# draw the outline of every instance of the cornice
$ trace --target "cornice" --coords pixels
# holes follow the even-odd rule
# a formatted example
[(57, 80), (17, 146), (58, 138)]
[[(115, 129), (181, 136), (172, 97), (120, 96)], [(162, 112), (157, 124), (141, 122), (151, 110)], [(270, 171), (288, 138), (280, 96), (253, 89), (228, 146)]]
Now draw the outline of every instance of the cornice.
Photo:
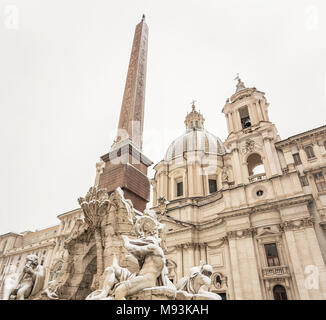
[(2, 257), (11, 256), (24, 253), (27, 252), (36, 250), (41, 248), (50, 247), (55, 247), (56, 243), (54, 240), (51, 241), (39, 244), (34, 246), (22, 247), (14, 249), (15, 250), (11, 249), (11, 251), (7, 251), (6, 253), (2, 255)]
[(268, 211), (274, 209), (278, 210), (282, 208), (304, 203), (308, 203), (312, 201), (313, 198), (311, 194), (290, 198), (274, 201), (253, 206), (234, 210), (234, 209), (226, 212), (216, 213), (217, 217), (208, 221), (201, 223), (191, 223), (182, 221), (175, 219), (168, 215), (163, 215), (169, 221), (174, 223), (178, 225), (182, 225), (184, 228), (166, 232), (170, 235), (177, 234), (181, 232), (187, 232), (193, 230), (195, 230), (199, 232), (210, 229), (223, 224), (226, 219), (241, 216), (248, 216), (254, 213)]
[(314, 223), (314, 222), (313, 218), (309, 217), (305, 217), (307, 218), (304, 218), (292, 220), (285, 221), (280, 224), (280, 229), (283, 231), (290, 231), (302, 229), (310, 227), (313, 227)]
[(287, 139), (282, 140), (275, 143), (275, 146), (281, 148), (279, 147), (283, 147), (296, 143), (302, 143), (302, 140), (304, 140), (308, 138), (316, 138), (316, 136), (325, 135), (326, 135), (326, 125), (323, 126), (319, 127), (318, 127), (305, 132), (300, 133), (296, 135), (288, 137)]
[(167, 234), (170, 235), (182, 233), (188, 232), (188, 231), (190, 232), (195, 229), (192, 227), (184, 227), (183, 229), (179, 229), (171, 231), (167, 231)]
[(23, 235), (12, 232), (10, 232), (0, 235), (0, 239), (3, 238), (12, 236), (17, 237), (23, 237)]
[[(176, 210), (184, 208), (188, 206), (197, 207), (201, 207), (207, 204), (209, 204), (217, 201), (223, 198), (223, 191), (221, 190), (211, 195), (199, 197), (192, 197), (179, 199), (171, 200), (167, 206), (166, 210), (167, 212)], [(180, 203), (182, 203), (178, 206), (172, 206), (179, 202)], [(152, 207), (153, 210), (159, 209), (157, 205), (156, 207)]]
[(151, 166), (153, 163), (150, 159), (146, 157), (143, 153), (130, 143), (123, 145), (109, 152), (101, 157), (101, 159), (105, 162), (111, 161), (120, 156), (126, 154), (132, 155), (134, 158), (138, 160), (146, 166)]
[(168, 247), (171, 249), (166, 253), (169, 254), (174, 253), (176, 250), (181, 249), (186, 249), (190, 248), (197, 249), (205, 249), (203, 248), (215, 249), (219, 248), (225, 244), (229, 242), (227, 236), (223, 236), (223, 237), (209, 241), (205, 242), (192, 242), (188, 241), (183, 243), (178, 244)]
[(230, 231), (227, 232), (226, 235), (229, 240), (234, 239), (248, 238), (252, 237), (257, 234), (257, 229), (255, 228), (247, 228), (245, 229)]
[(264, 93), (258, 90), (254, 87), (252, 88), (246, 88), (233, 94), (230, 98), (230, 102), (229, 105), (231, 105), (240, 100), (247, 98), (253, 97), (254, 92), (255, 93), (259, 93), (263, 95), (264, 95)]
[(309, 173), (313, 173), (315, 172), (323, 169), (326, 168), (326, 164), (319, 164), (319, 165), (311, 167), (306, 168), (302, 171), (306, 174)]
[[(170, 250), (169, 249), (168, 254), (175, 252), (175, 250), (182, 248), (185, 249), (190, 247), (194, 248), (199, 247), (207, 247), (210, 249), (215, 249), (219, 248), (224, 245), (229, 243), (230, 240), (235, 240), (248, 238), (252, 238), (261, 239), (268, 236), (279, 237), (281, 236), (282, 232), (284, 232), (303, 229), (313, 227), (314, 220), (310, 217), (306, 217), (297, 219), (285, 221), (281, 223), (276, 224), (279, 228), (281, 232), (272, 232), (267, 235), (258, 234), (258, 229), (261, 227), (252, 227), (236, 230), (231, 230), (226, 232), (224, 236), (210, 241), (202, 242), (187, 242), (169, 246)], [(174, 233), (182, 232), (185, 230), (179, 230)]]
[[(267, 235), (269, 236), (280, 237), (282, 232), (290, 231), (308, 228), (313, 227), (314, 221), (311, 217), (302, 218), (291, 220), (285, 221), (281, 223), (275, 225), (278, 225), (281, 232), (274, 232)], [(258, 229), (261, 227), (251, 227), (238, 230), (234, 230), (226, 232), (226, 236), (219, 239), (225, 241), (234, 239), (251, 238), (262, 239), (265, 235), (258, 234)]]
[(307, 195), (304, 195), (291, 198), (284, 199), (273, 201), (269, 203), (265, 203), (236, 210), (231, 210), (226, 212), (218, 213), (217, 212), (218, 217), (222, 218), (226, 218), (238, 216), (243, 215), (249, 215), (253, 213), (259, 212), (268, 211), (272, 209), (278, 209), (303, 203), (308, 203), (312, 201), (314, 197), (310, 194)]
[(202, 223), (197, 225), (200, 232), (201, 231), (207, 230), (215, 227), (221, 225), (225, 223), (225, 219), (219, 217), (212, 220), (205, 222)]

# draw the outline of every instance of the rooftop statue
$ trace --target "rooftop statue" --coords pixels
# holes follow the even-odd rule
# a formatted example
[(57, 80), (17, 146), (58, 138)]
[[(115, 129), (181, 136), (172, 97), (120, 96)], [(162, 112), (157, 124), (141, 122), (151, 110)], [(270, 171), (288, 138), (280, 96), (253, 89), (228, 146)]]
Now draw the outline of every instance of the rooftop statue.
[(177, 290), (178, 290), (176, 299), (179, 300), (221, 300), (221, 297), (217, 294), (208, 291), (208, 289), (211, 284), (211, 277), (213, 272), (213, 268), (209, 265), (202, 261), (201, 260), (200, 266), (191, 267), (190, 271), (189, 276), (180, 279), (177, 284)]
[(14, 277), (6, 277), (4, 284), (4, 291), (3, 300), (20, 300), (31, 299), (36, 295), (43, 289), (45, 274), (45, 270), (43, 266), (38, 264), (38, 256), (33, 254), (26, 256), (26, 263), (24, 268), (22, 272), (18, 278)]

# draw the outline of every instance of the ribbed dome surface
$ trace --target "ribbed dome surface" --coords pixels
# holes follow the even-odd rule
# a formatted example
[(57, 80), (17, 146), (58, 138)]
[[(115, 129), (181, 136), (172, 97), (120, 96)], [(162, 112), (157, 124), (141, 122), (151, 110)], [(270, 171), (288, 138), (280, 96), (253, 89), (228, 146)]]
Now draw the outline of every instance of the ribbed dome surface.
[(197, 129), (195, 130), (191, 129), (186, 131), (185, 133), (172, 142), (167, 151), (165, 155), (165, 161), (169, 161), (175, 158), (183, 155), (183, 152), (194, 151), (204, 151), (205, 153), (216, 154), (225, 154), (225, 149), (222, 142), (219, 138), (214, 135), (203, 129), (201, 130)]

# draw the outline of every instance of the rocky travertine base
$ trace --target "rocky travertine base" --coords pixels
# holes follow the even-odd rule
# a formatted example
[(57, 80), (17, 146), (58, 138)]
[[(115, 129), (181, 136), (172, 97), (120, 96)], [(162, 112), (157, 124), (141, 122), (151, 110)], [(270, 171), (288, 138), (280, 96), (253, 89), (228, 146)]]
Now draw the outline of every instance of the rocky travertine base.
[(185, 291), (178, 290), (176, 293), (176, 296), (175, 300), (222, 300), (220, 296), (220, 299), (217, 299), (217, 296), (219, 297), (218, 295), (214, 294), (211, 294), (210, 296), (210, 292), (208, 292), (204, 294), (191, 294)]
[(161, 287), (157, 287), (149, 288), (145, 289), (138, 293), (127, 298), (127, 300), (175, 300), (176, 296), (176, 291), (174, 288), (162, 286)]

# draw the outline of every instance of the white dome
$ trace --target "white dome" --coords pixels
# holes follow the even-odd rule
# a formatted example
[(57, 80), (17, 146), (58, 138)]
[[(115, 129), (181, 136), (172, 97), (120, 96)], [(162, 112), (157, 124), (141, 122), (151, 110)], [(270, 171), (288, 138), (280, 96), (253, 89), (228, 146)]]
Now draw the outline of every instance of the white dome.
[(202, 151), (208, 154), (224, 154), (225, 150), (224, 146), (221, 140), (217, 137), (204, 129), (189, 129), (182, 135), (172, 142), (168, 149), (164, 157), (165, 161), (169, 161), (180, 156), (183, 156), (183, 152), (194, 151)]

